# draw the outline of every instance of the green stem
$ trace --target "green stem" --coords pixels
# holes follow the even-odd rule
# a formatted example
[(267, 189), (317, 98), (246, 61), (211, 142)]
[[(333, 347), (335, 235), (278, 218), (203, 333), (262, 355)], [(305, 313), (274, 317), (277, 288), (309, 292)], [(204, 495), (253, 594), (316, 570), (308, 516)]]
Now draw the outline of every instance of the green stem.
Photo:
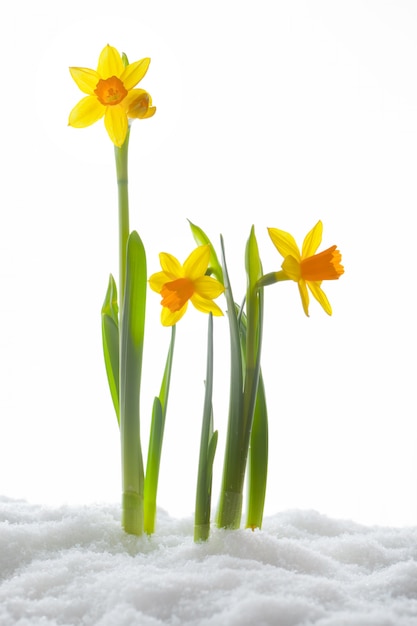
[(212, 478), (214, 457), (217, 444), (217, 431), (213, 432), (212, 389), (213, 391), (213, 324), (212, 315), (210, 312), (208, 327), (207, 358), (207, 362), (204, 405), (201, 435), (196, 497), (194, 531), (194, 542), (204, 541), (208, 539), (210, 532), (211, 498), (212, 488)]
[(241, 518), (245, 469), (241, 463), (241, 434), (243, 407), (243, 378), (242, 357), (238, 323), (234, 300), (229, 278), (226, 262), (223, 241), (221, 237), (221, 246), (225, 293), (230, 333), (231, 366), (228, 425), (220, 497), (216, 520), (219, 528), (239, 528)]
[[(261, 369), (259, 369), (259, 381), (257, 391), (251, 431), (248, 458), (248, 470), (247, 474), (248, 486), (248, 498), (246, 528), (261, 528), (262, 524), (264, 506), (266, 491), (268, 459), (268, 418), (264, 384)], [(237, 307), (240, 328), (242, 347), (242, 354), (245, 370), (246, 366), (247, 326), (247, 319), (245, 314), (242, 309)], [(257, 349), (260, 350), (260, 343)], [(260, 360), (260, 351), (258, 357)]]
[(128, 186), (128, 151), (130, 130), (128, 129), (125, 141), (120, 148), (115, 145), (115, 156), (118, 191), (119, 225), (119, 291), (120, 305), (123, 305), (126, 280), (126, 257), (127, 243), (130, 232), (129, 229), (129, 209)]
[(146, 470), (144, 490), (144, 529), (147, 534), (151, 534), (155, 531), (157, 502), (157, 495), (161, 456), (170, 383), (176, 332), (176, 326), (174, 325), (171, 332), (171, 339), (159, 395), (154, 400)]
[(263, 290), (257, 288), (257, 282), (262, 274), (258, 249), (253, 226), (246, 250), (246, 269), (248, 280), (246, 298), (247, 328), (245, 357), (246, 355), (243, 405), (244, 423), (243, 428), (244, 438), (243, 445), (246, 456), (248, 452), (259, 379), (263, 318)]
[(256, 284), (262, 274), (257, 244), (253, 227), (246, 248), (247, 291), (246, 295), (247, 325), (246, 341), (243, 345), (239, 327), (239, 320), (229, 285), (226, 266), (223, 257), (226, 293), (231, 337), (231, 385), (229, 417), (222, 487), (217, 520), (218, 526), (235, 529), (240, 527), (243, 496), (243, 490), (254, 411), (260, 371), (260, 350), (262, 330), (262, 294), (258, 291)]
[(126, 532), (138, 535), (143, 533), (143, 507), (144, 473), (140, 436), (139, 402), (142, 361), (146, 290), (146, 258), (143, 245), (136, 232), (130, 236), (129, 225), (128, 163), (129, 129), (125, 141), (120, 148), (115, 147), (115, 156), (118, 192), (119, 232), (119, 270), (120, 360), (119, 384), (120, 402), (120, 421), (122, 476), (122, 525)]

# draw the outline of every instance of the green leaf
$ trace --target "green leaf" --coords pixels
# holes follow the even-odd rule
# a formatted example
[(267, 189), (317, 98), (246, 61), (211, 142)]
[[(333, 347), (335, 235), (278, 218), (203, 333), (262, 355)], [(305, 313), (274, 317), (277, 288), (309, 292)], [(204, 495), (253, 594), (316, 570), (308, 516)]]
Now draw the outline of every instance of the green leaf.
[(145, 479), (144, 494), (144, 529), (147, 534), (151, 534), (155, 531), (156, 515), (156, 507), (158, 483), (163, 440), (171, 374), (175, 341), (176, 328), (174, 324), (171, 331), (171, 339), (162, 381), (160, 391), (159, 397), (155, 397), (153, 408)]
[(257, 284), (262, 275), (262, 267), (259, 255), (258, 247), (253, 226), (252, 226), (245, 253), (245, 261), (247, 277), (246, 307), (247, 321), (246, 346), (246, 369), (244, 387), (244, 411), (245, 433), (249, 436), (252, 425), (253, 415), (259, 378), (261, 347), (263, 323), (263, 288), (258, 289)]
[(210, 245), (210, 251), (209, 268), (213, 276), (220, 282), (224, 285), (223, 272), (221, 265), (219, 261), (213, 245), (208, 237), (202, 229), (188, 220), (189, 222), (192, 233), (195, 240), (198, 245)]
[(165, 423), (165, 418), (167, 407), (172, 367), (173, 357), (175, 342), (176, 330), (176, 326), (173, 324), (171, 332), (171, 339), (165, 367), (162, 381), (160, 390), (159, 397), (161, 403), (164, 421)]
[(108, 287), (105, 299), (101, 310), (102, 324), (102, 338), (104, 358), (109, 387), (118, 422), (120, 425), (119, 392), (119, 330), (118, 315), (117, 292), (116, 284), (112, 275), (110, 275)]
[(217, 526), (227, 528), (239, 528), (241, 516), (246, 462), (246, 455), (242, 455), (242, 448), (244, 436), (243, 425), (243, 376), (241, 346), (238, 321), (226, 263), (223, 240), (221, 236), (221, 246), (224, 275), (224, 282), (230, 333), (231, 369), (228, 424), (219, 507), (217, 514)]
[(217, 441), (217, 430), (214, 436), (213, 431), (212, 393), (213, 387), (213, 322), (212, 315), (210, 312), (208, 323), (207, 362), (206, 370), (205, 393), (201, 434), (195, 508), (194, 541), (203, 541), (208, 539), (210, 531), (211, 499), (212, 478), (213, 464)]
[(151, 534), (155, 531), (156, 513), (156, 501), (163, 436), (164, 426), (164, 422), (162, 406), (159, 398), (155, 396), (153, 405), (151, 426), (144, 490), (144, 529), (147, 534)]
[(253, 528), (261, 528), (262, 524), (267, 482), (268, 458), (268, 419), (266, 399), (262, 372), (260, 371), (253, 422), (252, 426), (249, 453), (248, 462), (248, 497), (246, 527)]
[(146, 255), (142, 242), (137, 232), (133, 230), (128, 239), (126, 258), (126, 284), (121, 319), (120, 366), (120, 419), (122, 462), (122, 483), (123, 487), (122, 508), (122, 524), (126, 532), (138, 535), (143, 533), (143, 507), (144, 473), (140, 436), (140, 394), (144, 333), (147, 283)]
[(126, 290), (123, 308), (123, 315), (121, 320), (124, 337), (129, 339), (136, 351), (140, 352), (140, 358), (142, 354), (144, 335), (146, 300), (147, 279), (146, 256), (142, 241), (136, 231), (132, 231), (128, 239), (127, 254), (127, 272), (129, 272), (129, 284), (126, 284)]
[(211, 494), (212, 481), (213, 469), (214, 460), (217, 447), (218, 437), (218, 432), (217, 430), (212, 433), (212, 435), (210, 438), (207, 454), (207, 491)]
[[(248, 460), (248, 495), (246, 527), (253, 528), (261, 528), (263, 516), (267, 482), (268, 456), (268, 416), (264, 384), (261, 368), (259, 371), (259, 382), (257, 390), (254, 414), (250, 438), (250, 442)], [(240, 310), (240, 328), (242, 340), (243, 358), (246, 366), (246, 342), (247, 322), (246, 315)]]

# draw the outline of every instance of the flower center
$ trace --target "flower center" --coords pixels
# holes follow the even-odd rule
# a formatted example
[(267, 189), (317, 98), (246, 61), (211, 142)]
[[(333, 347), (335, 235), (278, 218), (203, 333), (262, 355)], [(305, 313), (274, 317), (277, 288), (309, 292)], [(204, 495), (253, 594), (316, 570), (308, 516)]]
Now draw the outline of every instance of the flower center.
[(304, 280), (311, 281), (317, 281), (338, 279), (344, 272), (344, 269), (340, 262), (341, 260), (341, 254), (335, 245), (320, 253), (304, 259), (300, 262), (301, 275)]
[(162, 306), (169, 308), (171, 312), (179, 311), (194, 294), (194, 286), (192, 281), (188, 278), (180, 278), (167, 283), (162, 287), (161, 294), (163, 298), (161, 302)]
[(113, 76), (104, 80), (100, 79), (96, 86), (94, 92), (101, 103), (106, 106), (119, 104), (124, 99), (128, 93), (120, 79), (115, 76)]

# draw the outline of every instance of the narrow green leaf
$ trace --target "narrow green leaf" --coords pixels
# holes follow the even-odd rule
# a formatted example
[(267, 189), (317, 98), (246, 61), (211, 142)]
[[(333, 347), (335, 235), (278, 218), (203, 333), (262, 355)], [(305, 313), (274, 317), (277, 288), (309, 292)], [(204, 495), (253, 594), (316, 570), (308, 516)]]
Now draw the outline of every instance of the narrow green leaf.
[(213, 438), (213, 422), (212, 401), (213, 379), (213, 317), (210, 312), (208, 323), (207, 360), (204, 403), (202, 424), (196, 494), (194, 536), (194, 541), (204, 541), (209, 537), (210, 529), (211, 501), (212, 472), (215, 449), (216, 449), (217, 436)]
[(108, 287), (105, 299), (101, 310), (102, 324), (102, 340), (105, 365), (109, 387), (118, 422), (120, 425), (119, 392), (119, 330), (118, 315), (117, 292), (116, 284), (112, 275), (110, 275)]
[(242, 344), (245, 354), (244, 416), (245, 428), (245, 449), (249, 452), (249, 445), (251, 441), (254, 445), (259, 444), (259, 449), (254, 451), (255, 457), (252, 453), (252, 470), (250, 474), (250, 499), (253, 498), (253, 490), (259, 488), (261, 497), (257, 506), (262, 505), (260, 520), (262, 519), (264, 495), (266, 484), (266, 472), (263, 476), (264, 465), (259, 457), (262, 453), (262, 447), (266, 443), (260, 440), (260, 434), (258, 430), (267, 428), (267, 421), (262, 422), (262, 417), (266, 418), (266, 403), (265, 405), (265, 413), (258, 415), (260, 421), (257, 425), (257, 431), (253, 433), (253, 425), (256, 403), (259, 398), (258, 390), (259, 386), (262, 334), (263, 324), (263, 288), (258, 288), (258, 282), (262, 275), (262, 268), (254, 228), (252, 227), (246, 248), (245, 262), (247, 277), (246, 308), (246, 336), (242, 335)]
[(246, 463), (246, 459), (242, 459), (242, 452), (243, 434), (242, 430), (243, 408), (243, 381), (242, 358), (239, 329), (234, 300), (228, 273), (225, 256), (223, 239), (221, 236), (221, 245), (225, 292), (230, 334), (231, 369), (228, 426), (220, 498), (217, 516), (217, 526), (228, 528), (238, 528), (240, 524)]
[(132, 231), (128, 239), (127, 254), (127, 271), (129, 271), (129, 285), (126, 285), (126, 290), (129, 286), (129, 293), (125, 293), (122, 324), (125, 338), (129, 337), (134, 347), (140, 354), (140, 366), (141, 362), (144, 334), (147, 281), (146, 256), (142, 241), (136, 231)]
[(212, 433), (212, 435), (210, 438), (207, 454), (207, 491), (211, 494), (212, 481), (214, 460), (217, 447), (218, 439), (218, 432), (217, 430)]
[[(245, 437), (249, 437), (252, 424), (256, 395), (259, 377), (263, 320), (263, 288), (258, 289), (257, 284), (262, 275), (262, 267), (253, 225), (246, 247), (245, 260), (247, 279), (246, 306), (247, 323), (246, 344), (246, 360), (244, 390), (244, 423)], [(249, 438), (245, 443), (245, 448), (249, 443)]]
[(176, 327), (177, 326), (173, 325), (171, 331), (171, 339), (162, 381), (159, 395), (159, 399), (161, 403), (163, 416), (165, 422), (165, 420), (170, 384), (171, 375), (175, 342), (176, 331)]
[(254, 415), (251, 433), (248, 463), (248, 497), (246, 527), (254, 529), (262, 527), (263, 515), (265, 501), (267, 482), (268, 460), (268, 419), (266, 399), (262, 373), (260, 370), (259, 382), (257, 392)]
[(155, 398), (154, 402), (147, 459), (147, 467), (145, 477), (144, 495), (145, 517), (145, 525), (144, 529), (147, 534), (151, 534), (155, 531), (156, 517), (156, 506), (160, 464), (169, 392), (175, 342), (176, 328), (174, 324), (171, 331), (171, 339), (162, 380), (159, 397)]
[[(262, 374), (261, 368), (259, 371), (259, 382), (256, 397), (254, 414), (250, 438), (250, 442), (248, 460), (248, 498), (246, 527), (255, 528), (261, 528), (262, 524), (267, 482), (268, 456), (268, 416), (264, 384)], [(243, 359), (246, 367), (246, 341), (247, 321), (246, 316), (242, 311), (238, 311), (240, 320), (240, 328), (242, 340), (242, 349)]]
[(156, 514), (156, 500), (159, 476), (160, 463), (164, 426), (163, 409), (159, 398), (155, 396), (153, 405), (151, 426), (144, 490), (144, 529), (147, 534), (151, 534), (155, 532)]
[(133, 231), (129, 236), (126, 257), (126, 282), (124, 300), (122, 310), (120, 351), (121, 349), (120, 368), (120, 418), (122, 461), (122, 482), (123, 486), (122, 523), (126, 532), (139, 535), (143, 533), (143, 506), (144, 474), (142, 453), (140, 439), (140, 393), (143, 349), (147, 280), (146, 257), (143, 245), (137, 232)]
[(220, 282), (224, 285), (223, 271), (214, 248), (210, 240), (203, 230), (188, 219), (192, 233), (195, 240), (198, 245), (210, 245), (210, 253), (209, 268), (213, 276)]

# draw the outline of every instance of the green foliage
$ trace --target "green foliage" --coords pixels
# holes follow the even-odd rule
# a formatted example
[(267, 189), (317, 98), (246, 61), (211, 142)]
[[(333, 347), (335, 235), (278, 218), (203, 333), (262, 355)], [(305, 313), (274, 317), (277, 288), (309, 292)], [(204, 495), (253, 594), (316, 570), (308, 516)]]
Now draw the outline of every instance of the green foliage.
[(210, 245), (210, 254), (209, 269), (211, 274), (220, 282), (224, 285), (223, 271), (214, 248), (210, 240), (203, 230), (188, 219), (194, 239), (198, 245)]
[(122, 523), (127, 532), (139, 535), (143, 533), (143, 503), (144, 475), (140, 436), (140, 421), (139, 404), (142, 364), (145, 317), (147, 274), (145, 250), (137, 232), (133, 231), (128, 238), (126, 261), (126, 285), (121, 320), (120, 365), (120, 418), (122, 461), (122, 482), (123, 486)]
[(171, 333), (171, 340), (165, 366), (159, 397), (155, 397), (153, 407), (147, 462), (144, 490), (144, 529), (147, 534), (151, 534), (155, 531), (156, 517), (156, 504), (160, 465), (167, 407), (172, 367), (175, 342), (176, 328), (174, 324)]
[(118, 315), (117, 292), (116, 284), (112, 275), (110, 275), (108, 287), (105, 299), (101, 310), (102, 322), (102, 339), (105, 365), (109, 387), (118, 422), (120, 425), (119, 390), (119, 326)]
[(195, 513), (194, 536), (194, 541), (203, 541), (208, 539), (210, 531), (211, 501), (212, 487), (213, 465), (217, 444), (218, 432), (213, 430), (212, 392), (213, 390), (213, 324), (212, 313), (209, 313), (207, 357), (207, 363), (205, 387), (205, 394), (201, 434), (199, 464), (197, 482)]

